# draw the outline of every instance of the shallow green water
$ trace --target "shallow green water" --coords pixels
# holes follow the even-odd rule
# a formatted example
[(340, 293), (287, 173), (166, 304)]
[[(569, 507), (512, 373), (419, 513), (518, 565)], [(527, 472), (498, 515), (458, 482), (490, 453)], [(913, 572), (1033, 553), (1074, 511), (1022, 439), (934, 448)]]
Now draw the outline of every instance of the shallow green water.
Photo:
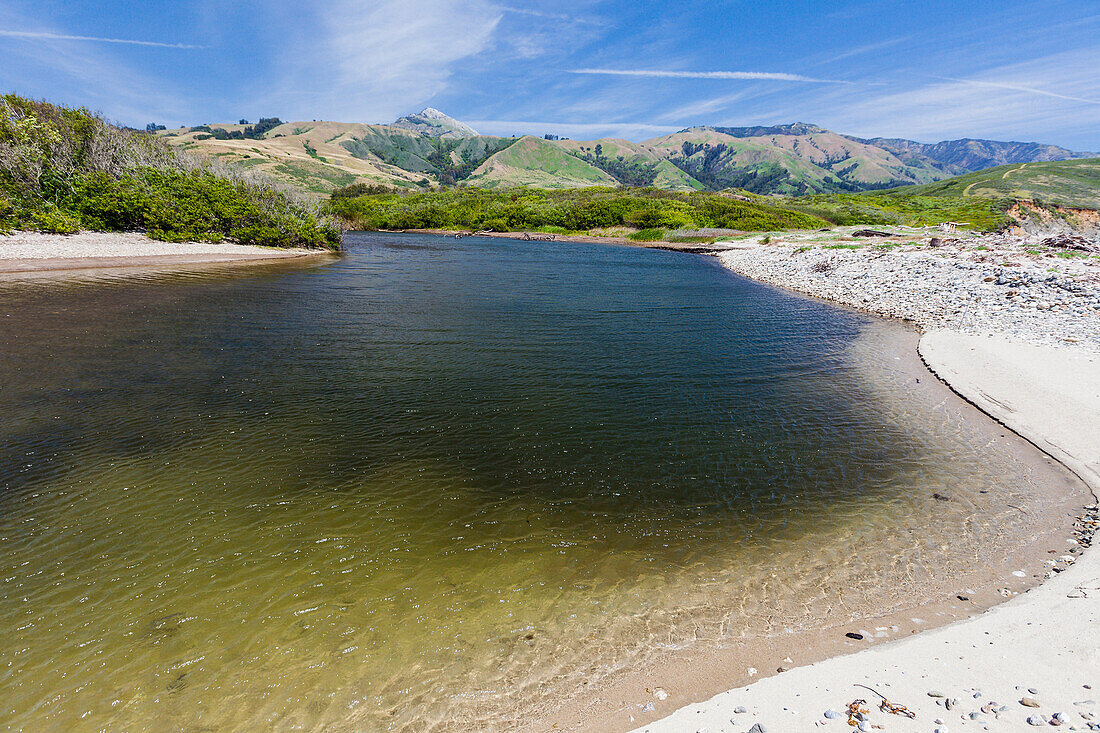
[[(416, 730), (497, 727), (664, 649), (855, 617), (945, 578), (960, 557), (977, 564), (1022, 520), (1000, 508), (1007, 497), (1025, 503), (1029, 470), (978, 435), (904, 393), (906, 375), (891, 368), (888, 353), (899, 328), (748, 282), (702, 258), (625, 248), (386, 235), (352, 235), (347, 256), (332, 264), (4, 285), (0, 292), (0, 727), (7, 730)], [(956, 500), (940, 507), (929, 496), (947, 489)]]

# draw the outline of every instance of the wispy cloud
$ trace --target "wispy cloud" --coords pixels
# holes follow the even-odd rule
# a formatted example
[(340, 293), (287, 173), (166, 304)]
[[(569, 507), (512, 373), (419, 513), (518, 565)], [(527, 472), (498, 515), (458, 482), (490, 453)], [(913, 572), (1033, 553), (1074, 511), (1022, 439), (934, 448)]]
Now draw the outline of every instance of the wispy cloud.
[(549, 13), (544, 11), (503, 5), (492, 6), (504, 12), (514, 14), (561, 21), (569, 23), (576, 23), (598, 25), (604, 25), (603, 21), (593, 18), (584, 16)]
[[(141, 124), (153, 120), (168, 122), (185, 118), (190, 106), (169, 80), (150, 77), (142, 67), (131, 65), (119, 58), (118, 50), (92, 43), (4, 43), (3, 61), (0, 65), (0, 88), (30, 96), (43, 96), (43, 89), (49, 89), (51, 101), (76, 105), (84, 105), (101, 111), (112, 118), (133, 124)], [(61, 29), (44, 25), (40, 18), (19, 12), (0, 1), (0, 28), (40, 28), (39, 32), (53, 36), (65, 36)]]
[(179, 43), (171, 43), (141, 40), (73, 35), (58, 33), (6, 30), (0, 29), (0, 37), (7, 37), (31, 40), (58, 41), (73, 41), (120, 44), (175, 49), (203, 49), (205, 46)]
[(1025, 93), (1058, 99), (1100, 105), (1100, 100), (1086, 98), (1064, 94), (1044, 89), (1010, 83), (987, 81), (971, 79), (946, 77), (935, 77), (946, 81), (955, 82), (967, 85)]
[(818, 66), (832, 63), (859, 55), (871, 53), (895, 46), (909, 40), (910, 36), (906, 36), (870, 43), (862, 46), (851, 48), (815, 63), (811, 66)]
[[(1081, 130), (1096, 129), (1100, 124), (1100, 89), (1095, 71), (1100, 65), (1100, 49), (1090, 48), (1071, 51), (979, 71), (964, 79), (934, 77), (937, 81), (921, 84), (897, 84), (887, 94), (839, 99), (826, 95), (813, 101), (811, 115), (833, 129), (864, 136), (900, 136), (929, 141), (953, 137), (977, 137), (1021, 139), (1049, 138), (1058, 134), (1079, 135)], [(799, 107), (803, 112), (808, 104), (804, 99)], [(1085, 143), (1088, 147), (1095, 148), (1097, 143)]]
[[(282, 89), (314, 86), (319, 92), (310, 103), (300, 105), (300, 111), (311, 116), (324, 115), (369, 121), (383, 120), (413, 110), (445, 89), (458, 64), (487, 48), (502, 17), (502, 10), (483, 0), (337, 0), (320, 6), (321, 26), (317, 34), (307, 33), (300, 35), (301, 48), (289, 50), (284, 56), (285, 78), (278, 83)], [(320, 89), (315, 85), (319, 68), (325, 80)]]
[(572, 70), (568, 73), (587, 75), (600, 75), (638, 77), (692, 79), (735, 80), (754, 80), (844, 84), (850, 83), (845, 81), (813, 78), (796, 74), (769, 72), (743, 71), (691, 71), (634, 69), (580, 68)]
[(708, 99), (699, 100), (679, 106), (661, 114), (659, 119), (670, 121), (675, 121), (697, 119), (704, 115), (712, 114), (726, 109), (731, 105), (748, 97), (748, 93), (742, 92), (741, 93)]
[(621, 122), (571, 123), (541, 121), (480, 120), (469, 123), (476, 129), (482, 132), (505, 135), (518, 134), (540, 135), (550, 133), (572, 137), (621, 137), (631, 139), (675, 132), (681, 128), (643, 123)]

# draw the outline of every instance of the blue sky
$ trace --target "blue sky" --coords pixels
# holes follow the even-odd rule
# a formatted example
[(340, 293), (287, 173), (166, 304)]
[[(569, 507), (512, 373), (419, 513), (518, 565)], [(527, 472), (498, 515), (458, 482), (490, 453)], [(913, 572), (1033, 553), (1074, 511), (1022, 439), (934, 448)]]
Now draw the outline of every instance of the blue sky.
[(430, 104), (490, 134), (556, 133), (582, 139), (610, 135), (640, 140), (698, 124), (747, 125), (808, 121), (848, 134), (910, 138), (925, 141), (970, 137), (1047, 141), (1080, 150), (1100, 151), (1100, 4), (1094, 0), (892, 2), (888, 0), (834, 0), (830, 2), (560, 0), (556, 2), (465, 0), (235, 0), (133, 2), (117, 0), (0, 0), (0, 90), (93, 108), (124, 124), (164, 123), (170, 126), (273, 116), (288, 120), (387, 121)]

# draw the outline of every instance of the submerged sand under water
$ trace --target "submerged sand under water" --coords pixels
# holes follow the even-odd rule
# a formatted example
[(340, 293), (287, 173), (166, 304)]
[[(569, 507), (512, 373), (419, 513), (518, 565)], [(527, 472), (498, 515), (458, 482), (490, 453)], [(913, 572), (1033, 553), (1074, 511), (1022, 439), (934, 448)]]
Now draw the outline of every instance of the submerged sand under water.
[(0, 639), (0, 716), (13, 730), (437, 730), (506, 729), (684, 650), (731, 647), (752, 639), (879, 615), (970, 584), (993, 584), (1032, 542), (1061, 528), (1070, 480), (1008, 434), (968, 416), (897, 355), (913, 343), (905, 328), (754, 285), (699, 257), (612, 247), (357, 235), (342, 261), (319, 267), (5, 286), (1, 346), (0, 513), (0, 622), (9, 632)]

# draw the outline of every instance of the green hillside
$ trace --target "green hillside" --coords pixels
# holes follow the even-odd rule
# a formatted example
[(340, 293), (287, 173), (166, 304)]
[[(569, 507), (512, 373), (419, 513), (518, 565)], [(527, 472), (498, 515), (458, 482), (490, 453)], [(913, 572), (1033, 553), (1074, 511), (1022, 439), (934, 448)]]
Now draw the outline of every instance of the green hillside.
[(744, 134), (740, 128), (693, 128), (653, 140), (646, 143), (692, 177), (713, 190), (736, 188), (759, 193), (798, 194), (870, 190), (930, 182), (949, 177), (953, 173), (936, 168), (931, 162), (919, 159), (903, 161), (892, 152), (817, 127), (799, 124), (786, 127), (751, 129), (750, 134)]
[(527, 135), (502, 151), (495, 154), (482, 163), (466, 180), (469, 185), (486, 188), (511, 187), (529, 187), (551, 189), (574, 188), (592, 186), (616, 186), (618, 181), (602, 170), (568, 153), (552, 142)]
[(1047, 203), (1086, 208), (1100, 209), (1100, 158), (1049, 162), (1038, 162), (1001, 166), (963, 175), (944, 181), (908, 189), (910, 194), (938, 197), (959, 197), (993, 199), (1006, 198), (1037, 200)]
[(600, 139), (588, 142), (568, 140), (555, 141), (556, 145), (563, 148), (571, 154), (608, 173), (623, 185), (641, 187), (652, 187), (681, 191), (704, 190), (706, 186), (693, 178), (666, 158), (663, 154), (647, 144), (632, 142), (620, 139)]
[[(640, 143), (610, 138), (590, 141), (486, 136), (432, 108), (385, 125), (325, 122), (282, 122), (270, 117), (255, 125), (204, 125), (159, 133), (172, 145), (215, 158), (228, 165), (258, 170), (313, 195), (323, 196), (350, 184), (383, 185), (419, 191), (437, 186), (536, 187), (552, 189), (605, 185), (658, 188), (675, 191), (739, 189), (759, 194), (808, 195), (885, 190), (901, 186), (933, 184), (1001, 161), (1017, 163), (1084, 158), (1088, 155), (1045, 144), (959, 139), (930, 144), (900, 139), (859, 139), (805, 123), (756, 127), (695, 127)], [(993, 196), (1005, 195), (1000, 189), (990, 189)]]

